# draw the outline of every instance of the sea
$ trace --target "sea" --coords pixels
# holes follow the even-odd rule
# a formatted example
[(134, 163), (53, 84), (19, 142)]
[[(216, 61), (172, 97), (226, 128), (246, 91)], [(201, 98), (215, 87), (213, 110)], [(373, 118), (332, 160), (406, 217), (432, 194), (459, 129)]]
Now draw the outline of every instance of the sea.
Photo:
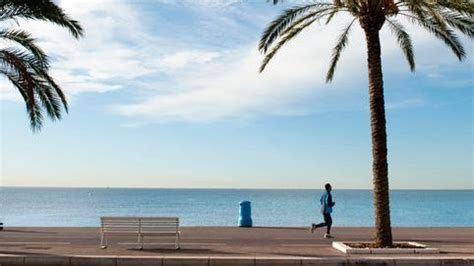
[[(44, 227), (65, 226), (81, 227), (86, 226), (99, 226), (101, 216), (166, 216), (179, 217), (181, 226), (238, 226), (239, 202), (246, 200), (251, 202), (253, 225), (258, 226), (284, 227), (305, 226), (322, 220), (319, 204), (319, 200), (323, 190), (222, 189), (149, 189), (127, 188), (36, 188), (0, 187), (0, 221), (6, 226), (40, 226)], [(390, 197), (391, 220), (394, 227), (474, 227), (474, 190), (391, 190)], [(334, 190), (332, 194), (336, 203), (333, 214), (334, 226), (365, 227), (374, 225), (372, 192), (368, 190)]]

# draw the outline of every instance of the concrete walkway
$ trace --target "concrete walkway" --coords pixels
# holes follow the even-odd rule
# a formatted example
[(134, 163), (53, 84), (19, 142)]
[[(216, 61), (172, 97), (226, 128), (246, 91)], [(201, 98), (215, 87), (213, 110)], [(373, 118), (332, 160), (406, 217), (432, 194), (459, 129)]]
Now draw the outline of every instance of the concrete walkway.
[(474, 265), (474, 228), (395, 228), (393, 232), (395, 240), (404, 241), (415, 241), (440, 249), (441, 254), (385, 255), (347, 255), (331, 248), (332, 241), (369, 241), (374, 232), (369, 228), (333, 228), (335, 239), (327, 240), (322, 237), (324, 230), (317, 231), (312, 235), (307, 228), (266, 228), (262, 227), (252, 228), (220, 227), (183, 227), (181, 237), (181, 250), (174, 250), (173, 239), (157, 238), (145, 238), (145, 250), (136, 250), (136, 236), (122, 236), (109, 238), (109, 247), (104, 250), (99, 248), (100, 237), (98, 228), (29, 228), (7, 228), (0, 232), (0, 265), (169, 265), (329, 265), (345, 265), (354, 263), (390, 265), (407, 265), (411, 263), (424, 263), (435, 265), (449, 264), (456, 265)]

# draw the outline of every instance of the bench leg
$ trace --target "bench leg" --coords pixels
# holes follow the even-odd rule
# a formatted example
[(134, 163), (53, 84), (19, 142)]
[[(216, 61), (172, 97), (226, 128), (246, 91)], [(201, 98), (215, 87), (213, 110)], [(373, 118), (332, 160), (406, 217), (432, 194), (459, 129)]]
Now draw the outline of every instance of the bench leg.
[(176, 250), (179, 250), (180, 248), (179, 242), (179, 238), (180, 234), (178, 232), (176, 235), (175, 246)]
[[(102, 231), (101, 236), (101, 242), (100, 246), (101, 244), (101, 249), (106, 249), (107, 247), (107, 241), (106, 237)], [(104, 242), (105, 239), (105, 244)]]
[(144, 245), (143, 242), (143, 236), (140, 234), (138, 234), (138, 237), (139, 249), (142, 250)]

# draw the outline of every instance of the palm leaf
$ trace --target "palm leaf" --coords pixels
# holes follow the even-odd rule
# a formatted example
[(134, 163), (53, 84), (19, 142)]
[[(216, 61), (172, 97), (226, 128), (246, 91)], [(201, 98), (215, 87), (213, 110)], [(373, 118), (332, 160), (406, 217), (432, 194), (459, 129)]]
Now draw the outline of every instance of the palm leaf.
[(437, 0), (437, 4), (449, 10), (454, 11), (462, 15), (472, 17), (474, 13), (474, 2), (471, 0)]
[(35, 97), (34, 88), (35, 85), (33, 76), (34, 74), (29, 71), (29, 64), (26, 59), (26, 55), (20, 52), (13, 50), (5, 50), (0, 50), (0, 61), (2, 65), (8, 67), (9, 71), (15, 73), (18, 77), (17, 82), (13, 84), (17, 87), (19, 91), (24, 93), (26, 105), (26, 108), (30, 118), (30, 124), (34, 132), (41, 127), (42, 123), (42, 118), (41, 111)]
[(78, 38), (83, 35), (83, 30), (78, 21), (72, 19), (58, 6), (52, 0), (10, 0), (0, 2), (0, 21), (11, 19), (15, 20), (22, 19), (31, 19), (47, 21), (63, 27), (67, 28), (74, 37)]
[(325, 24), (329, 24), (330, 22), (334, 17), (340, 10), (338, 8), (334, 8), (331, 12), (326, 20)]
[(434, 36), (443, 41), (452, 51), (458, 58), (461, 62), (465, 57), (466, 53), (462, 44), (457, 36), (454, 31), (448, 28), (443, 28), (438, 25), (434, 20), (430, 18), (420, 19), (419, 17), (413, 16), (406, 14), (400, 14), (407, 17), (411, 20), (410, 21), (419, 25), (426, 29), (428, 31), (434, 34)]
[(296, 27), (294, 27), (285, 34), (276, 45), (272, 48), (270, 52), (268, 52), (263, 60), (259, 70), (259, 72), (263, 72), (267, 65), (273, 57), (279, 50), (281, 47), (289, 41), (296, 36), (305, 28), (311, 24), (319, 18), (313, 18), (300, 25)]
[(421, 20), (423, 20), (427, 17), (429, 16), (428, 12), (424, 9), (422, 3), (424, 1), (414, 0), (400, 0), (398, 3), (399, 6), (408, 8), (409, 11)]
[(263, 33), (261, 39), (259, 43), (259, 50), (265, 53), (272, 44), (291, 24), (293, 22), (298, 18), (302, 16), (311, 11), (313, 11), (315, 16), (321, 8), (331, 6), (331, 4), (325, 3), (316, 3), (313, 4), (291, 8), (287, 10), (273, 21), (269, 25)]
[[(10, 30), (0, 29), (0, 39), (10, 42), (16, 45), (16, 46), (0, 50), (0, 74), (6, 77), (18, 90), (24, 99), (30, 122), (33, 131), (38, 131), (42, 126), (44, 109), (51, 120), (55, 120), (61, 118), (61, 111), (63, 106), (67, 113), (68, 109), (66, 98), (60, 87), (48, 73), (49, 65), (47, 56), (36, 44), (35, 40), (28, 32), (21, 30)], [(9, 0), (7, 1), (0, 1), (0, 22), (4, 22), (10, 20), (17, 21), (21, 19), (42, 20), (67, 28), (73, 36), (77, 38), (83, 35), (83, 31), (79, 23), (66, 15), (62, 9), (51, 0)]]
[(341, 54), (345, 47), (347, 46), (348, 42), (348, 37), (352, 26), (356, 19), (353, 19), (345, 28), (342, 32), (342, 33), (338, 39), (337, 43), (333, 50), (329, 69), (326, 76), (326, 82), (331, 82), (333, 79), (336, 68)]
[(413, 71), (415, 70), (415, 63), (414, 56), (413, 47), (410, 36), (409, 35), (406, 31), (404, 27), (396, 21), (387, 19), (388, 25), (397, 38), (397, 40), (401, 48), (410, 67), (410, 70)]
[(42, 104), (43, 107), (46, 111), (50, 119), (54, 121), (61, 118), (61, 102), (59, 98), (56, 94), (55, 91), (48, 82), (39, 80), (38, 79), (35, 87), (35, 91)]
[(12, 30), (8, 31), (4, 30), (0, 30), (0, 38), (14, 42), (20, 45), (32, 53), (36, 58), (43, 68), (48, 69), (48, 62), (47, 57), (43, 50), (35, 44), (35, 39), (31, 37), (31, 36), (28, 32), (21, 30)]
[(4, 67), (5, 67), (11, 72), (15, 73), (19, 76), (19, 80), (24, 83), (24, 86), (27, 97), (27, 108), (33, 108), (35, 101), (33, 87), (34, 86), (32, 74), (29, 70), (29, 66), (33, 63), (27, 61), (31, 60), (26, 54), (21, 52), (21, 51), (9, 49), (0, 50), (0, 61)]
[(282, 32), (280, 36), (282, 36), (286, 34), (292, 30), (293, 28), (301, 26), (301, 25), (310, 20), (314, 18), (319, 19), (320, 19), (325, 16), (329, 16), (337, 9), (333, 7), (329, 7), (329, 8), (322, 9), (314, 12), (309, 13), (306, 15), (300, 17), (296, 20), (295, 20)]
[[(50, 78), (46, 71), (38, 61), (36, 57), (19, 50), (11, 49), (0, 50), (0, 62), (2, 66), (2, 72), (19, 91), (24, 99), (26, 104), (26, 108), (30, 119), (30, 123), (33, 131), (37, 131), (41, 128), (43, 119), (41, 105), (46, 111), (49, 117), (53, 120), (61, 118), (61, 102), (64, 96), (61, 91), (57, 92), (56, 84), (50, 82)], [(63, 107), (67, 108), (67, 104)]]
[(38, 75), (46, 82), (59, 98), (66, 112), (68, 112), (68, 104), (65, 96), (61, 88), (60, 87), (48, 73), (44, 69), (40, 68), (36, 68), (35, 70)]
[(474, 36), (474, 21), (472, 17), (473, 16), (465, 16), (461, 14), (453, 12), (442, 12), (442, 15), (446, 22), (452, 27), (458, 30), (468, 37), (473, 38)]

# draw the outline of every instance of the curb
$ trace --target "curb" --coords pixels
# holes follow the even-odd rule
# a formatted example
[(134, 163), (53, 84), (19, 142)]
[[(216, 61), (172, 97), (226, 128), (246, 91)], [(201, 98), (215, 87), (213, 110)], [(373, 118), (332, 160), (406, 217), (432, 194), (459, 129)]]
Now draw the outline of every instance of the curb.
[(337, 258), (311, 257), (262, 257), (258, 256), (232, 257), (206, 256), (146, 256), (142, 257), (130, 256), (38, 256), (0, 255), (0, 266), (97, 266), (152, 266), (185, 265), (202, 266), (236, 265), (249, 266), (272, 265), (327, 265), (331, 266), (348, 265), (386, 265), (390, 266), (405, 265), (435, 265), (439, 266), (450, 265), (474, 265), (474, 257), (369, 257)]

